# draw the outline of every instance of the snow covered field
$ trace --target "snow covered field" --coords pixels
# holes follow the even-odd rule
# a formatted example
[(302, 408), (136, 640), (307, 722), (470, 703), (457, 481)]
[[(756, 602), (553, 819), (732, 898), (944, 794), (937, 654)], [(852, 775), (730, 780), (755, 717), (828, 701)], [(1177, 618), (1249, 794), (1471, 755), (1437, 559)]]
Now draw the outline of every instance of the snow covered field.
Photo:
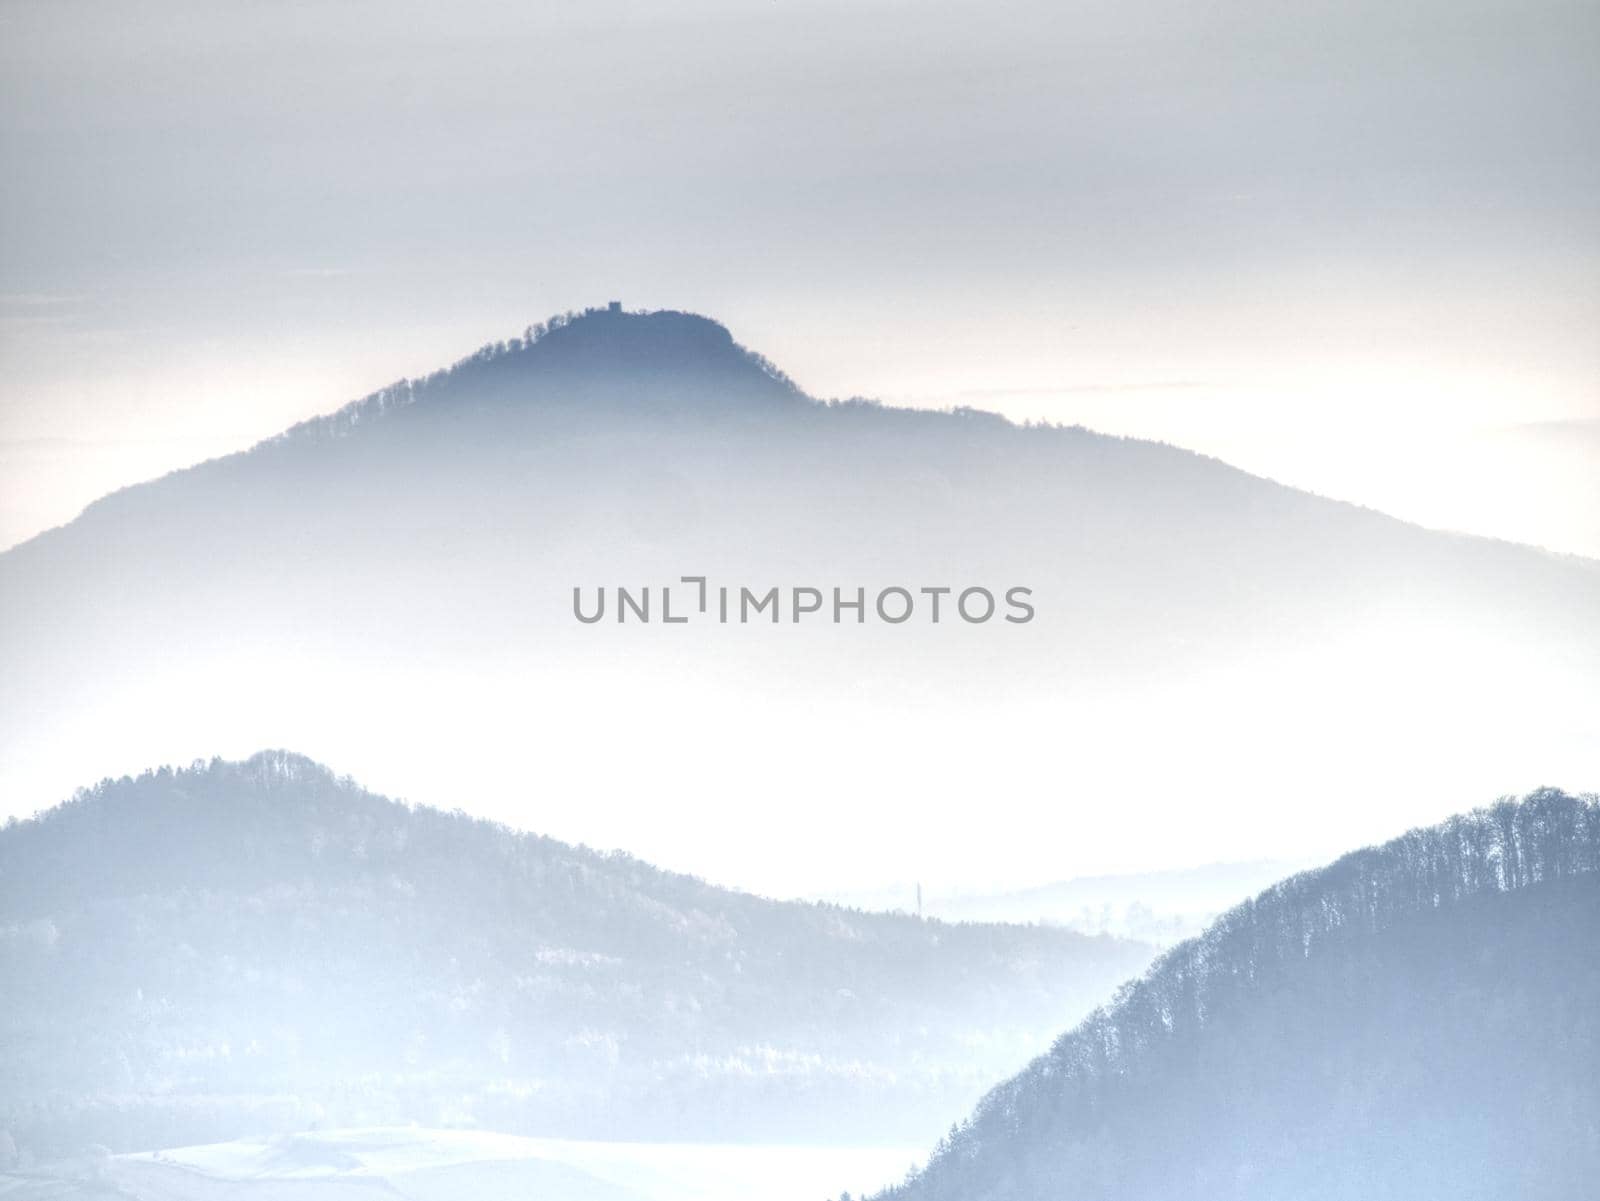
[(845, 1190), (864, 1194), (900, 1178), (921, 1153), (915, 1149), (615, 1143), (529, 1138), (473, 1131), (379, 1128), (302, 1133), (111, 1157), (97, 1166), (86, 1164), (23, 1180), (0, 1177), (0, 1195), (8, 1199), (81, 1195), (70, 1178), (83, 1180), (83, 1196), (121, 1193), (155, 1201), (249, 1198), (253, 1201), (339, 1201), (398, 1196), (418, 1201), (749, 1201), (823, 1201)]

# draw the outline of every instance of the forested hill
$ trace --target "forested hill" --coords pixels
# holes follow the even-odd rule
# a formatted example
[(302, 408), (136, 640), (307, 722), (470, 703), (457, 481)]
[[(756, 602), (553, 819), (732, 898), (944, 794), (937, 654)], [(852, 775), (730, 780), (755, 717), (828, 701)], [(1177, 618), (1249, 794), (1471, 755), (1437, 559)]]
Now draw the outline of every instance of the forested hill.
[(264, 1131), (411, 1121), (545, 1134), (628, 1138), (929, 1140), (1068, 1021), (1079, 1017), (1150, 960), (1144, 946), (1039, 927), (959, 925), (758, 898), (662, 871), (623, 855), (601, 854), (469, 818), (379, 798), (297, 755), (271, 754), (106, 782), (33, 820), (7, 825), (0, 838), (0, 1126), (41, 1157), (100, 1142), (116, 1148), (171, 1146)]
[(1203, 935), (1174, 949), (1017, 1077), (998, 1088), (942, 1143), (925, 1171), (884, 1195), (884, 1201), (1040, 1201), (1061, 1198), (1128, 1201), (1518, 1197), (1522, 1201), (1589, 1198), (1600, 1175), (1600, 802), (1548, 790), (1450, 820), (1289, 879), (1227, 914)]

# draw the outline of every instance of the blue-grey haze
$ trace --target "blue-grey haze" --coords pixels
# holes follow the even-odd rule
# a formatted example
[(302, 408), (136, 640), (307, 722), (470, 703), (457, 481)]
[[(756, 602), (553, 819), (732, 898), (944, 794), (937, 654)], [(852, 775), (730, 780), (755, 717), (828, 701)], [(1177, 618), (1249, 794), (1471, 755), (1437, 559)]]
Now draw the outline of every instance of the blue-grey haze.
[(820, 395), (864, 394), (936, 406), (981, 393), (989, 407), (1177, 441), (1288, 482), (1430, 523), (1600, 555), (1591, 441), (1526, 437), (1513, 426), (1600, 420), (1600, 229), (1596, 219), (1599, 16), (1586, 0), (1309, 3), (901, 3), (498, 4), (11, 1), (0, 7), (0, 146), (9, 170), (0, 201), (0, 545), (19, 541), (114, 487), (241, 446), (403, 373), (417, 374), (539, 314), (609, 296), (721, 314)]

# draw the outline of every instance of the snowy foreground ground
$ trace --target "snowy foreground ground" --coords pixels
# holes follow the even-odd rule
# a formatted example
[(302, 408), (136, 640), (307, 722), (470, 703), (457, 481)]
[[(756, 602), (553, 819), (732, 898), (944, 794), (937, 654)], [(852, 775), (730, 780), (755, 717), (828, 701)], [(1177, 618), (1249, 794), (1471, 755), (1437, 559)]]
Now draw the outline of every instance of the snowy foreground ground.
[(0, 1201), (79, 1197), (137, 1197), (144, 1201), (224, 1201), (359, 1201), (385, 1197), (427, 1201), (823, 1201), (845, 1190), (865, 1194), (902, 1177), (920, 1153), (913, 1149), (609, 1143), (527, 1138), (471, 1131), (385, 1128), (312, 1132), (49, 1165), (24, 1173), (0, 1174)]

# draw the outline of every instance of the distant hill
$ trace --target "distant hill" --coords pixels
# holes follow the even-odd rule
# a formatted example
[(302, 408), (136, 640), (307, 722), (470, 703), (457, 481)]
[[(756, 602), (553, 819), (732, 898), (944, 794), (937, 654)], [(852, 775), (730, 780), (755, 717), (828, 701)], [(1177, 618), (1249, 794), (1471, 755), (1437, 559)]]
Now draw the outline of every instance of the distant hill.
[(415, 1122), (568, 1137), (900, 1143), (929, 1137), (1059, 1028), (1149, 961), (1142, 945), (1042, 928), (958, 925), (756, 898), (611, 855), (372, 795), (300, 756), (267, 752), (242, 763), (220, 762), (105, 782), (41, 816), (0, 830), (0, 1127), (38, 1159), (99, 1143), (120, 1151), (207, 1142), (270, 1131)]
[[(1294, 872), (1302, 863), (1264, 860), (1150, 872), (1081, 877), (1006, 891), (947, 891), (928, 889), (922, 895), (922, 914), (943, 920), (1052, 924), (1090, 934), (1107, 933), (1165, 946), (1200, 933), (1222, 912)], [(837, 894), (821, 898), (858, 908), (914, 913), (920, 886), (911, 882), (894, 887)]]
[[(591, 311), (529, 330), (425, 379), (399, 383), (248, 450), (104, 497), (71, 523), (0, 555), (0, 797), (24, 814), (124, 765), (292, 745), (382, 788), (457, 797), (467, 809), (530, 825), (502, 782), (523, 777), (532, 744), (544, 782), (538, 828), (774, 891), (819, 893), (883, 879), (1047, 879), (1108, 862), (1170, 864), (1302, 854), (1296, 808), (1322, 806), (1321, 845), (1343, 846), (1444, 814), (1464, 789), (1522, 790), (1529, 763), (1569, 780), (1600, 770), (1592, 695), (1600, 684), (1600, 563), (1434, 532), (1288, 488), (1177, 448), (1070, 428), (1023, 426), (972, 410), (941, 413), (812, 398), (717, 322), (690, 313)], [(947, 594), (937, 626), (923, 588), (1031, 588), (1034, 621), (968, 623)], [(654, 623), (575, 621), (572, 595), (623, 586), (654, 589)], [(675, 584), (678, 615), (692, 597), (685, 574), (733, 589), (734, 621), (663, 625), (661, 587)], [(781, 613), (738, 622), (739, 588), (780, 590)], [(873, 600), (889, 586), (910, 590), (916, 615), (902, 625), (880, 619)], [(1182, 798), (1161, 824), (1121, 820), (1152, 797)], [(697, 838), (699, 823), (741, 823), (755, 811), (774, 816), (730, 838)], [(820, 591), (825, 615), (793, 621), (793, 589)], [(833, 590), (866, 606), (832, 623)], [(1376, 769), (1395, 781), (1381, 804), (1364, 785)]]
[(1017, 1077), (994, 1090), (943, 1143), (923, 1173), (883, 1195), (884, 1201), (1035, 1201), (1063, 1197), (1130, 1201), (1515, 1197), (1567, 1201), (1591, 1196), (1600, 1173), (1600, 801), (1543, 790), (1347, 856), (1327, 868), (1292, 877), (1222, 917), (1204, 936), (1178, 946)]

